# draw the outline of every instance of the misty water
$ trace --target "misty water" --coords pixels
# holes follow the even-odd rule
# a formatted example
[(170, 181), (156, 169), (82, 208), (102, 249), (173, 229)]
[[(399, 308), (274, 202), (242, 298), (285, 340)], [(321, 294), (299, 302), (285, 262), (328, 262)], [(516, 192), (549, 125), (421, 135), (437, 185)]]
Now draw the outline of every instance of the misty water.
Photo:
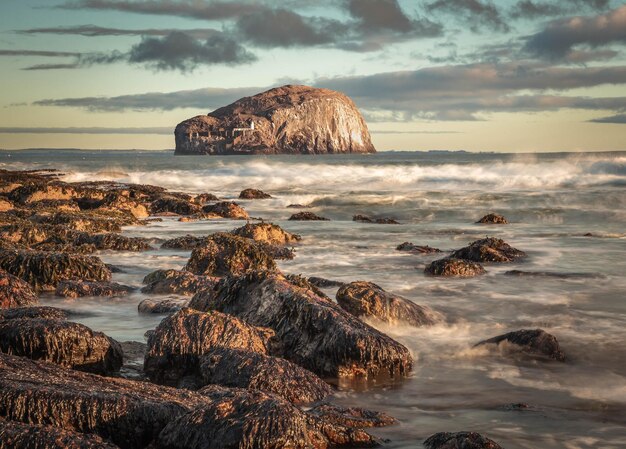
[[(455, 153), (383, 153), (368, 156), (174, 157), (172, 152), (136, 151), (36, 151), (0, 152), (0, 169), (54, 168), (65, 172), (64, 181), (109, 180), (157, 185), (191, 193), (209, 192), (233, 200), (243, 188), (257, 187), (275, 196), (268, 200), (237, 200), (254, 217), (261, 217), (303, 237), (294, 260), (279, 262), (282, 271), (343, 281), (367, 280), (446, 315), (446, 323), (430, 327), (376, 326), (410, 348), (416, 361), (410, 379), (365, 386), (340, 382), (335, 400), (339, 403), (387, 411), (401, 423), (371, 432), (388, 440), (388, 448), (419, 448), (425, 438), (438, 431), (476, 430), (508, 448), (626, 448), (626, 153), (517, 155)], [(396, 251), (396, 245), (406, 241), (447, 250), (458, 248), (487, 235), (500, 237), (530, 256), (514, 264), (486, 264), (487, 275), (470, 279), (447, 279), (426, 277), (423, 266), (441, 255), (416, 255)], [(120, 340), (144, 341), (145, 330), (153, 329), (164, 316), (137, 314), (137, 304), (147, 296), (136, 293), (120, 299), (85, 298), (73, 300), (45, 297), (46, 304), (87, 312), (76, 320)], [(557, 336), (568, 359), (565, 363), (504, 355), (472, 347), (483, 339), (521, 328), (541, 328)], [(112, 279), (139, 287), (144, 275), (158, 268), (182, 268), (190, 252), (155, 249), (145, 253), (101, 252), (99, 257), (124, 269)], [(171, 217), (162, 221), (124, 229), (125, 235), (166, 239), (187, 234), (204, 235), (241, 226), (241, 222), (217, 220), (182, 223)], [(285, 208), (292, 203), (311, 204), (315, 213), (332, 219), (327, 222), (293, 222), (286, 219), (297, 210)], [(353, 214), (395, 218), (401, 225), (381, 225), (352, 222)], [(480, 225), (473, 223), (488, 212), (502, 213), (512, 224), (502, 226)], [(564, 274), (562, 276), (507, 277), (503, 272), (513, 269)]]

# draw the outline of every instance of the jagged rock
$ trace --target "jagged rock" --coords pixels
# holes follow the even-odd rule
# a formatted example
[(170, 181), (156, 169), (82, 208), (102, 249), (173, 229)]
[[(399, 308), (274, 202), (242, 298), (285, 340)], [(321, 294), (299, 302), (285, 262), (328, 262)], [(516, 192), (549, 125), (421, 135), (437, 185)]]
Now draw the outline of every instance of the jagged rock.
[(540, 329), (529, 330), (524, 329), (497, 336), (477, 343), (475, 347), (494, 344), (509, 353), (516, 352), (522, 352), (533, 355), (541, 355), (559, 361), (565, 361), (565, 356), (556, 338), (552, 335)]
[(170, 239), (162, 243), (161, 249), (170, 249), (191, 250), (195, 248), (205, 241), (207, 237), (199, 237), (188, 234), (187, 235)]
[(218, 312), (200, 312), (196, 310), (185, 308), (163, 320), (156, 329), (148, 338), (148, 346), (145, 359), (144, 371), (154, 382), (168, 384), (175, 384), (185, 376), (199, 375), (199, 362), (198, 357), (217, 347), (239, 348), (255, 352), (266, 353), (273, 333), (266, 329), (261, 329), (247, 324), (239, 318)]
[(172, 314), (188, 306), (189, 300), (185, 299), (167, 298), (169, 299), (143, 299), (138, 305), (138, 313), (155, 314)]
[(178, 124), (175, 131), (176, 149), (175, 154), (268, 154), (375, 153), (366, 124), (352, 101), (344, 94), (326, 89), (313, 88), (308, 86), (286, 85), (244, 98), (204, 116), (197, 116)]
[(136, 219), (145, 218), (150, 215), (146, 206), (137, 201), (117, 192), (109, 193), (98, 208), (103, 211), (119, 211), (131, 213)]
[(492, 213), (491, 213), (484, 216), (479, 220), (475, 223), (484, 224), (507, 224), (509, 223), (507, 219), (503, 216), (498, 214)]
[(20, 307), (9, 309), (0, 309), (0, 320), (18, 319), (25, 318), (59, 319), (66, 319), (70, 314), (66, 311), (58, 308), (46, 306), (35, 306), (33, 307)]
[(77, 202), (74, 199), (70, 200), (42, 200), (28, 203), (24, 206), (33, 210), (49, 210), (71, 212), (79, 212), (80, 208)]
[(117, 211), (93, 210), (94, 211), (68, 212), (59, 212), (51, 214), (46, 214), (34, 215), (29, 218), (33, 223), (55, 225), (60, 225), (74, 230), (92, 233), (97, 232), (121, 232), (123, 226), (139, 224), (133, 215), (129, 213)]
[(342, 447), (372, 447), (378, 445), (378, 441), (361, 429), (353, 429), (318, 418), (299, 409), (285, 400), (263, 392), (210, 386), (200, 391), (212, 401), (210, 405), (195, 409), (172, 422), (160, 433), (156, 447), (172, 449), (202, 449), (206, 448), (219, 449), (243, 448), (284, 449), (326, 449)]
[(204, 384), (216, 384), (224, 386), (258, 390), (277, 395), (295, 404), (307, 404), (321, 400), (330, 395), (332, 391), (329, 385), (314, 374), (295, 364), (284, 359), (246, 350), (219, 347), (212, 349), (200, 358), (200, 370)]
[(340, 281), (332, 280), (327, 279), (319, 277), (308, 277), (307, 279), (309, 283), (319, 288), (324, 288), (341, 287), (345, 285), (345, 283)]
[(299, 212), (290, 216), (289, 220), (294, 221), (330, 221), (328, 220), (330, 219), (319, 216), (312, 212)]
[(260, 190), (251, 188), (247, 188), (240, 192), (239, 197), (241, 199), (267, 199), (272, 198), (272, 196)]
[(345, 310), (357, 317), (373, 318), (380, 321), (393, 324), (401, 322), (416, 326), (433, 325), (441, 320), (441, 315), (427, 307), (421, 306), (401, 296), (387, 292), (377, 285), (370, 282), (359, 281), (346, 284), (340, 288), (336, 295), (337, 303)]
[(209, 214), (214, 214), (220, 217), (234, 219), (239, 219), (246, 220), (250, 218), (247, 212), (240, 206), (234, 202), (223, 201), (210, 205), (204, 206), (202, 209), (203, 212)]
[(438, 253), (442, 251), (438, 249), (431, 247), (427, 245), (424, 246), (416, 245), (410, 242), (404, 242), (397, 246), (396, 250), (401, 251), (405, 251), (423, 254)]
[(75, 280), (62, 280), (57, 285), (55, 293), (57, 296), (75, 298), (89, 296), (99, 296), (103, 297), (124, 296), (128, 294), (134, 290), (134, 288), (129, 286), (113, 282), (102, 282)]
[(11, 191), (8, 198), (17, 203), (26, 204), (44, 200), (69, 200), (76, 196), (76, 192), (74, 188), (67, 184), (54, 181), (51, 183), (31, 182), (25, 185), (19, 187)]
[(434, 276), (457, 277), (472, 277), (486, 273), (485, 269), (479, 264), (468, 260), (452, 258), (446, 258), (434, 261), (425, 267), (425, 273)]
[(249, 223), (241, 227), (231, 231), (232, 234), (275, 245), (284, 245), (296, 242), (302, 240), (300, 235), (290, 233), (284, 230), (279, 226), (272, 223), (267, 223), (266, 222), (253, 224)]
[(198, 205), (186, 200), (174, 197), (163, 197), (151, 203), (150, 208), (150, 212), (152, 215), (160, 213), (168, 212), (180, 215), (190, 215), (201, 211), (201, 207)]
[(216, 195), (209, 193), (204, 193), (196, 196), (193, 200), (196, 204), (203, 205), (209, 202), (218, 201), (219, 201), (219, 199)]
[(122, 351), (119, 343), (102, 333), (93, 331), (89, 328), (81, 324), (57, 319), (31, 318), (14, 318), (6, 320), (0, 320), (0, 351), (7, 354), (28, 357), (35, 360), (41, 360), (55, 363), (65, 367), (100, 374), (108, 374), (118, 371), (122, 364)]
[(352, 428), (382, 427), (394, 424), (398, 421), (386, 413), (359, 408), (343, 407), (334, 404), (326, 403), (322, 403), (313, 407), (307, 411), (308, 413), (322, 418), (326, 421)]
[(56, 253), (29, 251), (14, 251), (2, 250), (0, 254), (0, 268), (30, 283), (37, 290), (54, 290), (59, 281), (76, 278), (93, 281), (111, 281), (111, 272), (99, 258), (94, 256), (86, 256), (63, 253)]
[(524, 252), (512, 247), (501, 239), (491, 237), (475, 241), (468, 246), (455, 251), (451, 255), (452, 258), (464, 259), (476, 262), (511, 262), (519, 258), (528, 256)]
[(282, 356), (324, 377), (353, 376), (375, 376), (381, 373), (406, 375), (412, 369), (412, 358), (406, 347), (359, 320), (336, 305), (318, 289), (302, 278), (292, 280), (278, 273), (264, 272), (252, 272), (242, 276), (225, 278), (211, 291), (200, 292), (193, 297), (189, 307), (201, 310), (216, 310), (235, 315), (253, 325), (273, 329), (282, 346)]
[(177, 294), (193, 296), (199, 290), (213, 288), (219, 279), (208, 276), (196, 275), (187, 271), (169, 270), (158, 270), (149, 274), (144, 278), (143, 283), (147, 285), (141, 289), (141, 293), (158, 294)]
[(244, 273), (250, 270), (276, 270), (276, 265), (271, 256), (252, 240), (226, 233), (217, 233), (208, 237), (204, 243), (193, 250), (185, 269), (195, 274), (213, 276), (221, 276)]
[(116, 446), (103, 440), (98, 436), (71, 431), (56, 427), (42, 425), (28, 424), (0, 419), (0, 449), (120, 449)]
[(427, 449), (503, 449), (502, 447), (492, 440), (481, 435), (475, 432), (459, 432), (455, 433), (445, 432), (441, 432), (433, 435), (424, 441), (424, 447)]
[(96, 250), (136, 251), (135, 252), (150, 250), (153, 248), (152, 247), (147, 239), (139, 237), (129, 237), (112, 233), (95, 234), (81, 233), (76, 236), (72, 243), (74, 245), (93, 245)]
[(395, 220), (396, 219), (388, 218), (379, 218), (373, 219), (367, 216), (363, 215), (354, 215), (352, 219), (353, 221), (358, 222), (366, 223), (387, 224), (401, 224)]
[(17, 277), (12, 275), (4, 270), (0, 269), (0, 309), (12, 308), (25, 306), (35, 304), (39, 301), (36, 293), (28, 283)]

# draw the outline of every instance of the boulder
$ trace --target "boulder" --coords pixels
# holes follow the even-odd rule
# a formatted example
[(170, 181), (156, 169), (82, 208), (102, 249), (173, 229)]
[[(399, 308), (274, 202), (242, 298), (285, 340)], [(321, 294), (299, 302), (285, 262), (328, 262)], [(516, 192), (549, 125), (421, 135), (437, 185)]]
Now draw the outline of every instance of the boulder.
[(163, 197), (156, 200), (150, 204), (150, 213), (153, 215), (166, 212), (182, 215), (189, 215), (200, 212), (202, 207), (187, 200), (175, 197)]
[(425, 273), (433, 276), (456, 277), (471, 277), (484, 274), (486, 273), (485, 269), (479, 264), (468, 260), (452, 258), (446, 258), (432, 261), (424, 270)]
[(528, 256), (524, 252), (512, 247), (501, 239), (489, 237), (475, 241), (466, 247), (460, 249), (453, 252), (451, 256), (453, 258), (462, 259), (477, 262), (511, 262), (519, 258)]
[(491, 213), (484, 216), (479, 220), (475, 223), (480, 224), (507, 224), (509, 223), (507, 219), (503, 216), (498, 214), (492, 213)]
[(219, 199), (216, 195), (209, 193), (201, 193), (203, 194), (196, 195), (193, 200), (196, 204), (203, 205), (209, 202), (215, 202), (219, 201)]
[(353, 221), (358, 222), (366, 223), (385, 224), (401, 224), (394, 219), (385, 217), (383, 218), (377, 218), (373, 219), (367, 216), (363, 215), (354, 215), (352, 219)]
[(34, 318), (13, 318), (0, 321), (0, 351), (8, 354), (27, 357), (36, 360), (41, 360), (55, 363), (62, 366), (88, 372), (100, 374), (108, 374), (118, 371), (122, 364), (122, 351), (119, 343), (102, 333), (93, 331), (89, 328), (81, 324), (58, 319)]
[(113, 282), (84, 281), (80, 280), (63, 280), (58, 283), (56, 288), (55, 295), (63, 297), (74, 298), (90, 296), (109, 297), (120, 296), (124, 296), (136, 289), (133, 287)]
[(105, 441), (98, 436), (67, 430), (57, 427), (43, 425), (29, 424), (13, 421), (7, 421), (0, 418), (0, 449), (119, 449), (117, 446)]
[(274, 333), (266, 329), (260, 329), (246, 323), (237, 317), (218, 312), (201, 312), (186, 308), (166, 318), (159, 324), (154, 332), (149, 335), (147, 352), (145, 357), (144, 370), (154, 382), (174, 385), (184, 377), (199, 375), (199, 362), (198, 357), (217, 347), (223, 347), (243, 349), (254, 352), (267, 353), (270, 339)]
[(225, 276), (231, 274), (241, 274), (251, 270), (276, 270), (276, 265), (271, 256), (252, 240), (226, 233), (217, 233), (208, 237), (202, 245), (195, 248), (192, 252), (185, 269), (195, 274), (211, 276)]
[(224, 218), (237, 219), (246, 220), (250, 218), (248, 214), (245, 210), (235, 202), (230, 202), (224, 201), (209, 205), (205, 206), (201, 209), (204, 213), (211, 214)]
[(0, 320), (5, 320), (27, 318), (60, 319), (65, 319), (70, 315), (66, 310), (48, 306), (36, 306), (32, 307), (20, 307), (9, 309), (0, 309)]
[(487, 345), (495, 345), (506, 353), (522, 352), (531, 355), (537, 355), (547, 357), (554, 360), (561, 361), (565, 361), (565, 355), (561, 349), (557, 339), (552, 335), (540, 329), (529, 330), (524, 329), (503, 334), (477, 343), (475, 347)]
[(214, 287), (218, 280), (217, 278), (208, 276), (196, 275), (188, 271), (171, 270), (157, 270), (149, 274), (144, 278), (143, 283), (147, 285), (141, 289), (141, 293), (156, 294), (177, 294), (191, 296), (203, 289), (210, 289)]
[(441, 250), (431, 247), (427, 245), (423, 246), (414, 244), (410, 242), (404, 242), (397, 246), (396, 250), (400, 251), (404, 251), (421, 254), (426, 254), (437, 253), (441, 252)]
[(274, 245), (284, 245), (294, 243), (301, 240), (301, 236), (299, 235), (290, 233), (284, 230), (279, 226), (272, 223), (267, 223), (263, 222), (252, 224), (248, 223), (241, 227), (231, 231), (232, 234), (252, 239), (256, 241), (263, 242)]
[(140, 237), (129, 237), (113, 233), (101, 233), (97, 234), (87, 233), (78, 233), (73, 241), (73, 245), (93, 245), (96, 250), (134, 251), (135, 252), (144, 251), (153, 249), (148, 240)]
[(330, 90), (296, 85), (287, 85), (266, 91), (250, 97), (246, 97), (206, 115), (197, 116), (178, 124), (175, 131), (176, 149), (175, 154), (303, 154), (375, 153), (366, 124), (353, 102), (344, 94)]
[(431, 436), (423, 442), (426, 449), (503, 449), (502, 447), (492, 440), (481, 435), (475, 432), (459, 432), (455, 433), (445, 432), (441, 432)]
[(182, 237), (178, 237), (167, 240), (161, 244), (161, 249), (191, 250), (195, 248), (199, 245), (206, 240), (206, 236), (202, 237), (193, 236), (193, 235), (188, 234)]
[(328, 220), (330, 219), (319, 216), (312, 212), (304, 211), (306, 212), (299, 212), (294, 214), (290, 216), (289, 220), (292, 221), (330, 221)]
[(38, 296), (29, 284), (21, 279), (12, 275), (4, 270), (0, 269), (0, 309), (14, 308), (36, 304), (38, 301)]
[(9, 199), (20, 204), (25, 204), (32, 203), (44, 200), (69, 200), (77, 196), (77, 194), (74, 188), (68, 184), (55, 181), (50, 183), (42, 182), (30, 182), (11, 191), (9, 195)]
[(267, 199), (272, 198), (272, 196), (260, 190), (251, 188), (247, 188), (240, 192), (239, 197), (239, 199)]
[(411, 370), (413, 361), (407, 348), (346, 312), (303, 278), (289, 279), (279, 273), (263, 272), (252, 272), (245, 275), (223, 279), (213, 291), (201, 291), (193, 297), (189, 307), (201, 310), (216, 310), (237, 316), (254, 326), (266, 327), (273, 330), (282, 347), (281, 356), (323, 377), (374, 377), (380, 374), (405, 375)]
[(185, 299), (168, 298), (166, 299), (143, 299), (138, 305), (138, 312), (148, 314), (172, 314), (188, 306), (189, 300)]
[(329, 385), (314, 374), (295, 364), (284, 359), (246, 350), (221, 347), (216, 347), (200, 357), (200, 370), (203, 383), (258, 390), (277, 395), (295, 404), (308, 404), (321, 400), (330, 395), (332, 391)]
[(112, 192), (107, 195), (99, 206), (98, 209), (102, 211), (125, 212), (129, 213), (137, 219), (148, 217), (150, 215), (147, 207), (140, 202), (125, 195), (117, 192)]
[(337, 303), (345, 310), (355, 316), (373, 319), (392, 324), (404, 323), (415, 326), (433, 325), (441, 320), (441, 315), (427, 307), (421, 306), (403, 297), (386, 291), (374, 283), (358, 281), (343, 285), (336, 294)]
[(309, 283), (318, 288), (328, 288), (341, 287), (346, 284), (340, 281), (332, 280), (327, 279), (313, 276), (314, 277), (308, 277), (307, 280)]
[(337, 406), (336, 404), (324, 403), (320, 403), (309, 409), (308, 413), (319, 417), (332, 423), (354, 428), (382, 427), (391, 425), (397, 423), (396, 419), (386, 413), (359, 408)]

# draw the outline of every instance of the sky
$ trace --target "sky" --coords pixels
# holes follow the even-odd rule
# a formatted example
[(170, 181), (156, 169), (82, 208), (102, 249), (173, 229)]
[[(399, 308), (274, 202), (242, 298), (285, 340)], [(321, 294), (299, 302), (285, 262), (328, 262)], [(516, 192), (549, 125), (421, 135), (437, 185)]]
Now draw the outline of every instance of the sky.
[(285, 84), (303, 84), (339, 90), (352, 98), (363, 113), (377, 150), (449, 150), (521, 152), (626, 150), (626, 1), (601, 0), (219, 0), (1, 0), (0, 9), (0, 148), (173, 149), (173, 127), (184, 119), (212, 111), (239, 98)]

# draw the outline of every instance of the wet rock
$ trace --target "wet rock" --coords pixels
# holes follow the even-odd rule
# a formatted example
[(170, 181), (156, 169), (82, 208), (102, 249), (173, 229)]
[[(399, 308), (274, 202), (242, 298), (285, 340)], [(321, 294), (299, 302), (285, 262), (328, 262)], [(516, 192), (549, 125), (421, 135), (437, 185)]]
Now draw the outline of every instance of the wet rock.
[(379, 218), (373, 219), (367, 216), (363, 215), (354, 215), (352, 219), (353, 221), (358, 222), (366, 223), (387, 224), (400, 224), (395, 219), (389, 218)]
[(394, 324), (400, 322), (415, 326), (433, 325), (441, 320), (441, 315), (427, 307), (421, 306), (401, 296), (387, 292), (377, 285), (370, 282), (358, 281), (343, 285), (336, 294), (337, 303), (345, 310), (357, 317), (373, 318), (382, 322)]
[(329, 219), (319, 216), (312, 212), (299, 212), (290, 216), (289, 220), (294, 221), (329, 221)]
[(605, 276), (601, 274), (597, 273), (587, 273), (565, 272), (537, 271), (508, 270), (504, 274), (508, 276), (527, 277), (554, 278), (557, 279), (585, 279), (604, 278)]
[(160, 434), (157, 444), (159, 448), (178, 449), (195, 449), (210, 448), (215, 449), (248, 448), (279, 449), (287, 448), (300, 449), (319, 449), (343, 447), (372, 447), (378, 445), (378, 441), (361, 429), (353, 429), (326, 421), (305, 412), (279, 397), (258, 391), (210, 386), (202, 390), (203, 394), (210, 398), (211, 404), (194, 410), (171, 422)]
[(391, 375), (406, 375), (412, 368), (412, 357), (404, 346), (361, 321), (341, 308), (302, 277), (296, 282), (278, 273), (262, 272), (252, 272), (242, 276), (225, 278), (211, 291), (200, 292), (193, 297), (190, 306), (202, 310), (216, 310), (235, 315), (253, 325), (273, 329), (282, 346), (281, 356), (322, 376), (336, 377), (341, 376), (354, 376), (373, 377), (383, 373)]
[(490, 237), (475, 241), (468, 246), (455, 251), (451, 255), (452, 258), (463, 259), (478, 262), (511, 262), (519, 258), (528, 256), (524, 252), (512, 247), (501, 239)]
[(71, 212), (78, 212), (81, 210), (77, 202), (73, 199), (71, 200), (42, 200), (26, 204), (25, 206), (33, 210), (49, 210)]
[(192, 236), (194, 235), (187, 234), (187, 235), (170, 239), (162, 243), (161, 249), (169, 249), (190, 250), (194, 249), (206, 240), (206, 236), (202, 237)]
[(359, 408), (344, 407), (328, 403), (323, 403), (315, 406), (308, 410), (308, 413), (322, 418), (326, 421), (352, 428), (382, 427), (391, 425), (397, 423), (396, 419), (386, 413)]
[(38, 303), (38, 298), (36, 293), (28, 283), (17, 277), (12, 275), (4, 270), (0, 269), (0, 309), (12, 308), (26, 306)]
[(89, 296), (105, 297), (124, 296), (128, 294), (134, 290), (134, 288), (129, 286), (113, 282), (104, 282), (73, 280), (63, 280), (58, 283), (56, 289), (55, 294), (62, 297), (75, 298)]
[(12, 203), (6, 199), (0, 198), (0, 212), (6, 212), (13, 209), (14, 207)]
[(212, 349), (200, 358), (200, 367), (203, 383), (258, 390), (277, 395), (295, 404), (307, 404), (318, 401), (330, 395), (332, 391), (329, 385), (314, 374), (295, 364), (281, 358), (269, 356), (261, 353), (221, 347)]
[(124, 378), (129, 379), (146, 380), (143, 370), (143, 363), (147, 346), (146, 343), (134, 341), (125, 341), (120, 343), (123, 353), (123, 364), (120, 370), (119, 375)]
[(457, 277), (471, 277), (484, 274), (487, 272), (485, 270), (480, 264), (467, 260), (452, 258), (444, 258), (433, 262), (426, 266), (425, 273), (434, 276)]
[(129, 237), (117, 234), (111, 233), (96, 234), (80, 233), (73, 241), (73, 245), (93, 245), (97, 251), (98, 250), (134, 251), (135, 252), (144, 251), (153, 249), (148, 240), (144, 238), (136, 237)]
[(166, 299), (143, 299), (138, 305), (138, 312), (148, 314), (171, 314), (176, 312), (187, 306), (190, 300), (186, 299), (168, 298)]
[(507, 224), (509, 223), (507, 219), (503, 216), (498, 214), (492, 213), (491, 213), (484, 216), (479, 220), (475, 223), (482, 224)]
[(492, 440), (481, 435), (475, 432), (460, 432), (454, 433), (446, 432), (442, 432), (433, 435), (423, 442), (426, 449), (503, 449), (502, 447)]
[(178, 294), (191, 296), (203, 289), (212, 289), (219, 279), (214, 277), (197, 275), (187, 271), (171, 270), (158, 270), (147, 275), (143, 281), (146, 286), (141, 289), (141, 293), (156, 294)]
[(527, 354), (544, 356), (559, 361), (565, 361), (565, 356), (556, 338), (552, 335), (540, 329), (529, 330), (524, 329), (497, 336), (487, 340), (482, 341), (476, 344), (475, 347), (486, 345), (497, 345), (506, 352), (512, 353), (515, 352), (523, 352)]
[(275, 245), (269, 244), (262, 242), (257, 242), (259, 246), (275, 260), (291, 260), (295, 258), (295, 250), (296, 249), (281, 245)]
[(91, 435), (67, 430), (57, 427), (22, 423), (15, 421), (7, 421), (0, 418), (0, 449), (118, 449), (118, 447), (106, 441), (95, 435)]
[(285, 207), (290, 208), (294, 208), (299, 209), (310, 208), (313, 206), (309, 205), (298, 204), (300, 203), (296, 204), (290, 204)]
[(34, 307), (20, 307), (9, 309), (0, 309), (0, 320), (5, 320), (27, 318), (58, 319), (66, 319), (70, 314), (66, 311), (58, 308), (46, 306), (36, 306)]
[(234, 202), (230, 202), (225, 201), (205, 206), (201, 209), (204, 213), (213, 214), (224, 218), (237, 219), (241, 219), (246, 220), (250, 218), (247, 212), (240, 206)]
[(308, 277), (307, 279), (309, 283), (318, 288), (326, 288), (341, 287), (345, 285), (345, 283), (340, 281), (332, 280), (327, 279), (319, 277)]
[(216, 195), (209, 193), (204, 193), (196, 196), (193, 200), (196, 204), (203, 205), (209, 202), (215, 202), (219, 201), (219, 199)]
[(117, 211), (128, 212), (137, 219), (146, 218), (150, 215), (146, 206), (141, 203), (122, 194), (114, 192), (107, 195), (101, 204), (98, 208), (103, 211)]
[(166, 212), (182, 215), (190, 215), (201, 211), (201, 207), (198, 205), (186, 200), (174, 197), (162, 197), (151, 203), (150, 208), (150, 213), (153, 215)]
[(199, 375), (199, 362), (198, 357), (217, 347), (239, 348), (254, 352), (267, 353), (269, 341), (272, 336), (272, 332), (266, 329), (261, 329), (247, 324), (239, 318), (218, 312), (200, 312), (196, 310), (185, 308), (163, 320), (152, 334), (148, 337), (148, 347), (145, 359), (144, 371), (154, 382), (174, 385), (185, 376)]
[(14, 251), (2, 250), (0, 254), (0, 268), (28, 282), (37, 290), (54, 290), (60, 281), (77, 278), (92, 281), (111, 281), (111, 272), (99, 258), (94, 256), (86, 256), (63, 253), (57, 253), (30, 251)]
[(233, 233), (232, 234), (275, 245), (284, 245), (294, 243), (302, 240), (300, 235), (290, 233), (284, 230), (279, 226), (272, 223), (264, 223), (247, 224), (230, 232)]
[(247, 188), (240, 192), (239, 197), (241, 199), (267, 199), (272, 198), (272, 196), (260, 190), (251, 188)]
[(276, 270), (276, 265), (271, 256), (252, 240), (226, 233), (217, 233), (208, 237), (204, 243), (193, 250), (185, 269), (195, 274), (213, 276), (223, 276), (231, 274), (241, 274), (251, 270)]
[(119, 343), (102, 333), (93, 331), (84, 325), (63, 320), (38, 318), (15, 318), (6, 320), (0, 320), (0, 351), (7, 354), (28, 357), (35, 360), (41, 360), (51, 362), (69, 368), (100, 374), (108, 374), (118, 371), (122, 364), (122, 351)]
[(404, 242), (397, 246), (395, 250), (401, 251), (405, 251), (422, 254), (438, 253), (442, 251), (441, 250), (431, 247), (427, 245), (423, 246), (414, 244), (410, 242)]
[(34, 215), (29, 218), (33, 223), (64, 226), (71, 229), (90, 233), (107, 232), (121, 232), (122, 226), (135, 225), (140, 223), (132, 214), (118, 211), (95, 210), (86, 212), (82, 210), (80, 213), (70, 212), (60, 212), (49, 214)]
[(58, 182), (49, 183), (31, 182), (27, 184), (12, 190), (8, 198), (17, 203), (26, 204), (44, 200), (69, 200), (76, 196), (76, 192), (74, 188), (67, 184)]

